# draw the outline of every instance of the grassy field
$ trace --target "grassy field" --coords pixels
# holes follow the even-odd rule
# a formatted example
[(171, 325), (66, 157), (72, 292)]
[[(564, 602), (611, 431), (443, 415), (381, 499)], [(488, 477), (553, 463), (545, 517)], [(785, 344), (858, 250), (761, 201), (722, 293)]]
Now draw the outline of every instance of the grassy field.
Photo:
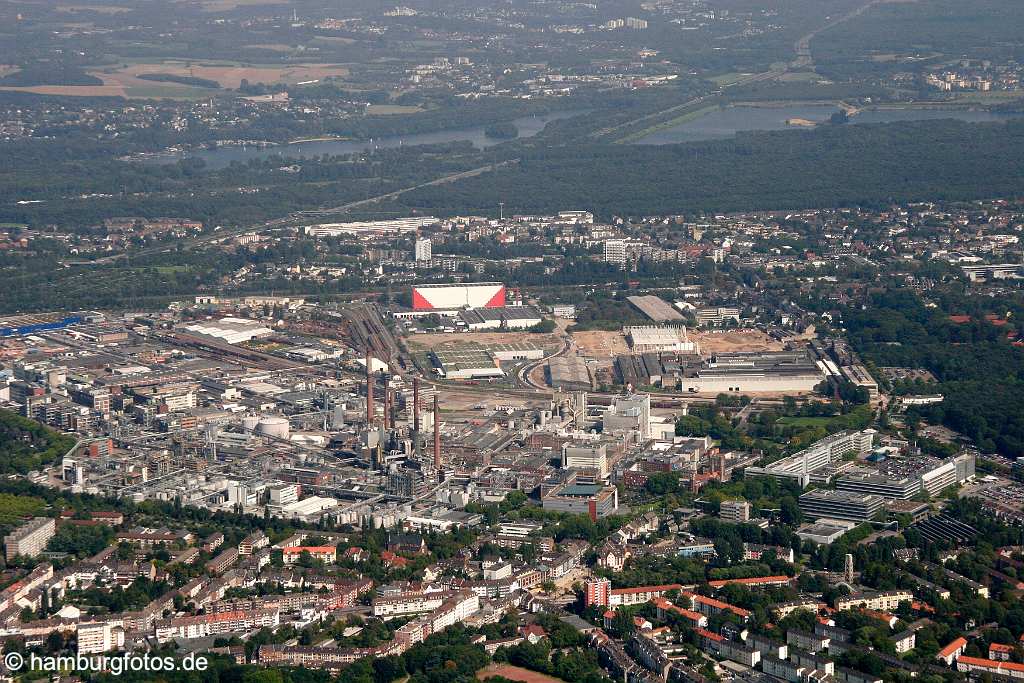
[(797, 427), (826, 427), (831, 418), (827, 417), (782, 417), (777, 420), (776, 424)]
[(422, 108), (415, 106), (377, 104), (376, 104), (372, 104), (367, 107), (366, 115), (384, 115), (411, 114), (421, 112)]
[(616, 142), (623, 144), (628, 144), (633, 143), (651, 134), (677, 126), (700, 118), (718, 109), (719, 105), (710, 105), (686, 113), (632, 134)]

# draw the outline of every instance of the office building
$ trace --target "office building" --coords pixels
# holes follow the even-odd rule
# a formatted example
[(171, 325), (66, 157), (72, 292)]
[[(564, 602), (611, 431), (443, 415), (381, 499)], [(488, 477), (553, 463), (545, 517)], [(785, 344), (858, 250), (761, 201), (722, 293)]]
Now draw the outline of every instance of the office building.
[(810, 491), (801, 495), (799, 499), (799, 505), (805, 516), (816, 520), (822, 518), (862, 522), (874, 518), (882, 508), (885, 501), (882, 496), (845, 491), (819, 490)]
[(853, 473), (839, 477), (836, 481), (836, 488), (841, 491), (846, 491), (902, 500), (908, 500), (921, 491), (921, 480), (916, 477), (889, 477), (882, 474), (868, 473)]
[(792, 455), (762, 467), (749, 467), (745, 469), (746, 476), (770, 476), (780, 479), (792, 479), (806, 486), (813, 481), (827, 482), (829, 476), (819, 473), (848, 454), (859, 455), (868, 452), (872, 447), (875, 431), (871, 429), (860, 431), (844, 431), (829, 436)]

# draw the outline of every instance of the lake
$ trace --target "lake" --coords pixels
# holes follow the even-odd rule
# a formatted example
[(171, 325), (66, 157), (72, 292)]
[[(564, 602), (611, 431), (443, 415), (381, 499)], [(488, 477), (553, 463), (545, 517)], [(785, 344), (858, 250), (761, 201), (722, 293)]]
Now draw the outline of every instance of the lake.
[[(146, 160), (157, 163), (175, 163), (182, 159), (202, 159), (208, 168), (215, 169), (226, 167), (235, 161), (244, 163), (252, 159), (262, 159), (277, 157), (283, 160), (294, 160), (321, 155), (346, 155), (377, 149), (468, 141), (480, 149), (499, 144), (509, 140), (489, 138), (484, 133), (485, 126), (471, 127), (400, 136), (391, 136), (362, 141), (356, 140), (320, 140), (265, 147), (226, 146), (211, 150), (203, 149), (172, 155), (163, 155)], [(547, 123), (583, 114), (587, 110), (567, 110), (536, 116), (528, 116), (511, 120), (519, 132), (519, 138), (529, 138), (541, 132)]]
[[(790, 119), (801, 119), (820, 123), (828, 120), (839, 108), (831, 105), (788, 105), (779, 107), (761, 106), (735, 106), (717, 109), (697, 118), (666, 129), (654, 132), (638, 140), (636, 144), (657, 145), (730, 138), (742, 131), (767, 131), (801, 128), (785, 123)], [(970, 122), (1005, 121), (1017, 115), (972, 110), (907, 108), (903, 109), (871, 109), (862, 111), (851, 118), (851, 123), (860, 124), (939, 119), (954, 119)]]

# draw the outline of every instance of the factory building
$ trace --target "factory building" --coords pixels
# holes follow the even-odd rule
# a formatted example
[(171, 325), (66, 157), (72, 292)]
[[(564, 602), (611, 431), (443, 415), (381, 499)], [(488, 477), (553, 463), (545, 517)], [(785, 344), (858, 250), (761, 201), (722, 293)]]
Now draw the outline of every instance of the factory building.
[(548, 361), (550, 380), (552, 388), (570, 391), (587, 391), (593, 389), (593, 381), (588, 367), (584, 359), (576, 356), (555, 356)]
[(841, 367), (842, 375), (849, 381), (856, 386), (867, 390), (870, 399), (876, 399), (878, 396), (878, 385), (868, 370), (862, 365), (851, 365)]
[(618, 508), (617, 489), (612, 486), (606, 486), (570, 483), (565, 485), (559, 486), (542, 496), (542, 509), (573, 514), (587, 514), (594, 522), (615, 513)]
[(273, 334), (273, 330), (256, 321), (242, 318), (225, 317), (218, 320), (205, 321), (183, 326), (183, 329), (195, 335), (230, 344), (237, 344), (259, 338), (264, 338)]
[(603, 444), (592, 446), (567, 443), (562, 445), (562, 468), (567, 469), (593, 470), (599, 477), (604, 478), (608, 473), (608, 465), (607, 446)]
[(651, 438), (652, 434), (650, 396), (645, 394), (634, 394), (626, 396), (618, 396), (614, 398), (612, 404), (603, 416), (603, 432), (608, 433), (613, 433), (617, 431), (637, 431), (642, 441)]

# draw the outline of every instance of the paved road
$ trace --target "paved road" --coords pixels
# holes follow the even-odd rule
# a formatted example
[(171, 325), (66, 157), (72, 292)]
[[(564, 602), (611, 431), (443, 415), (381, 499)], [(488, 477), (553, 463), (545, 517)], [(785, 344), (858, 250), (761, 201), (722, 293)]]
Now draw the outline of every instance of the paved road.
[(800, 38), (795, 42), (794, 47), (797, 57), (791, 64), (791, 68), (798, 69), (813, 69), (814, 63), (810, 48), (810, 43), (816, 35), (860, 15), (875, 5), (898, 1), (896, 0), (871, 0), (865, 4), (835, 19), (830, 21)]

